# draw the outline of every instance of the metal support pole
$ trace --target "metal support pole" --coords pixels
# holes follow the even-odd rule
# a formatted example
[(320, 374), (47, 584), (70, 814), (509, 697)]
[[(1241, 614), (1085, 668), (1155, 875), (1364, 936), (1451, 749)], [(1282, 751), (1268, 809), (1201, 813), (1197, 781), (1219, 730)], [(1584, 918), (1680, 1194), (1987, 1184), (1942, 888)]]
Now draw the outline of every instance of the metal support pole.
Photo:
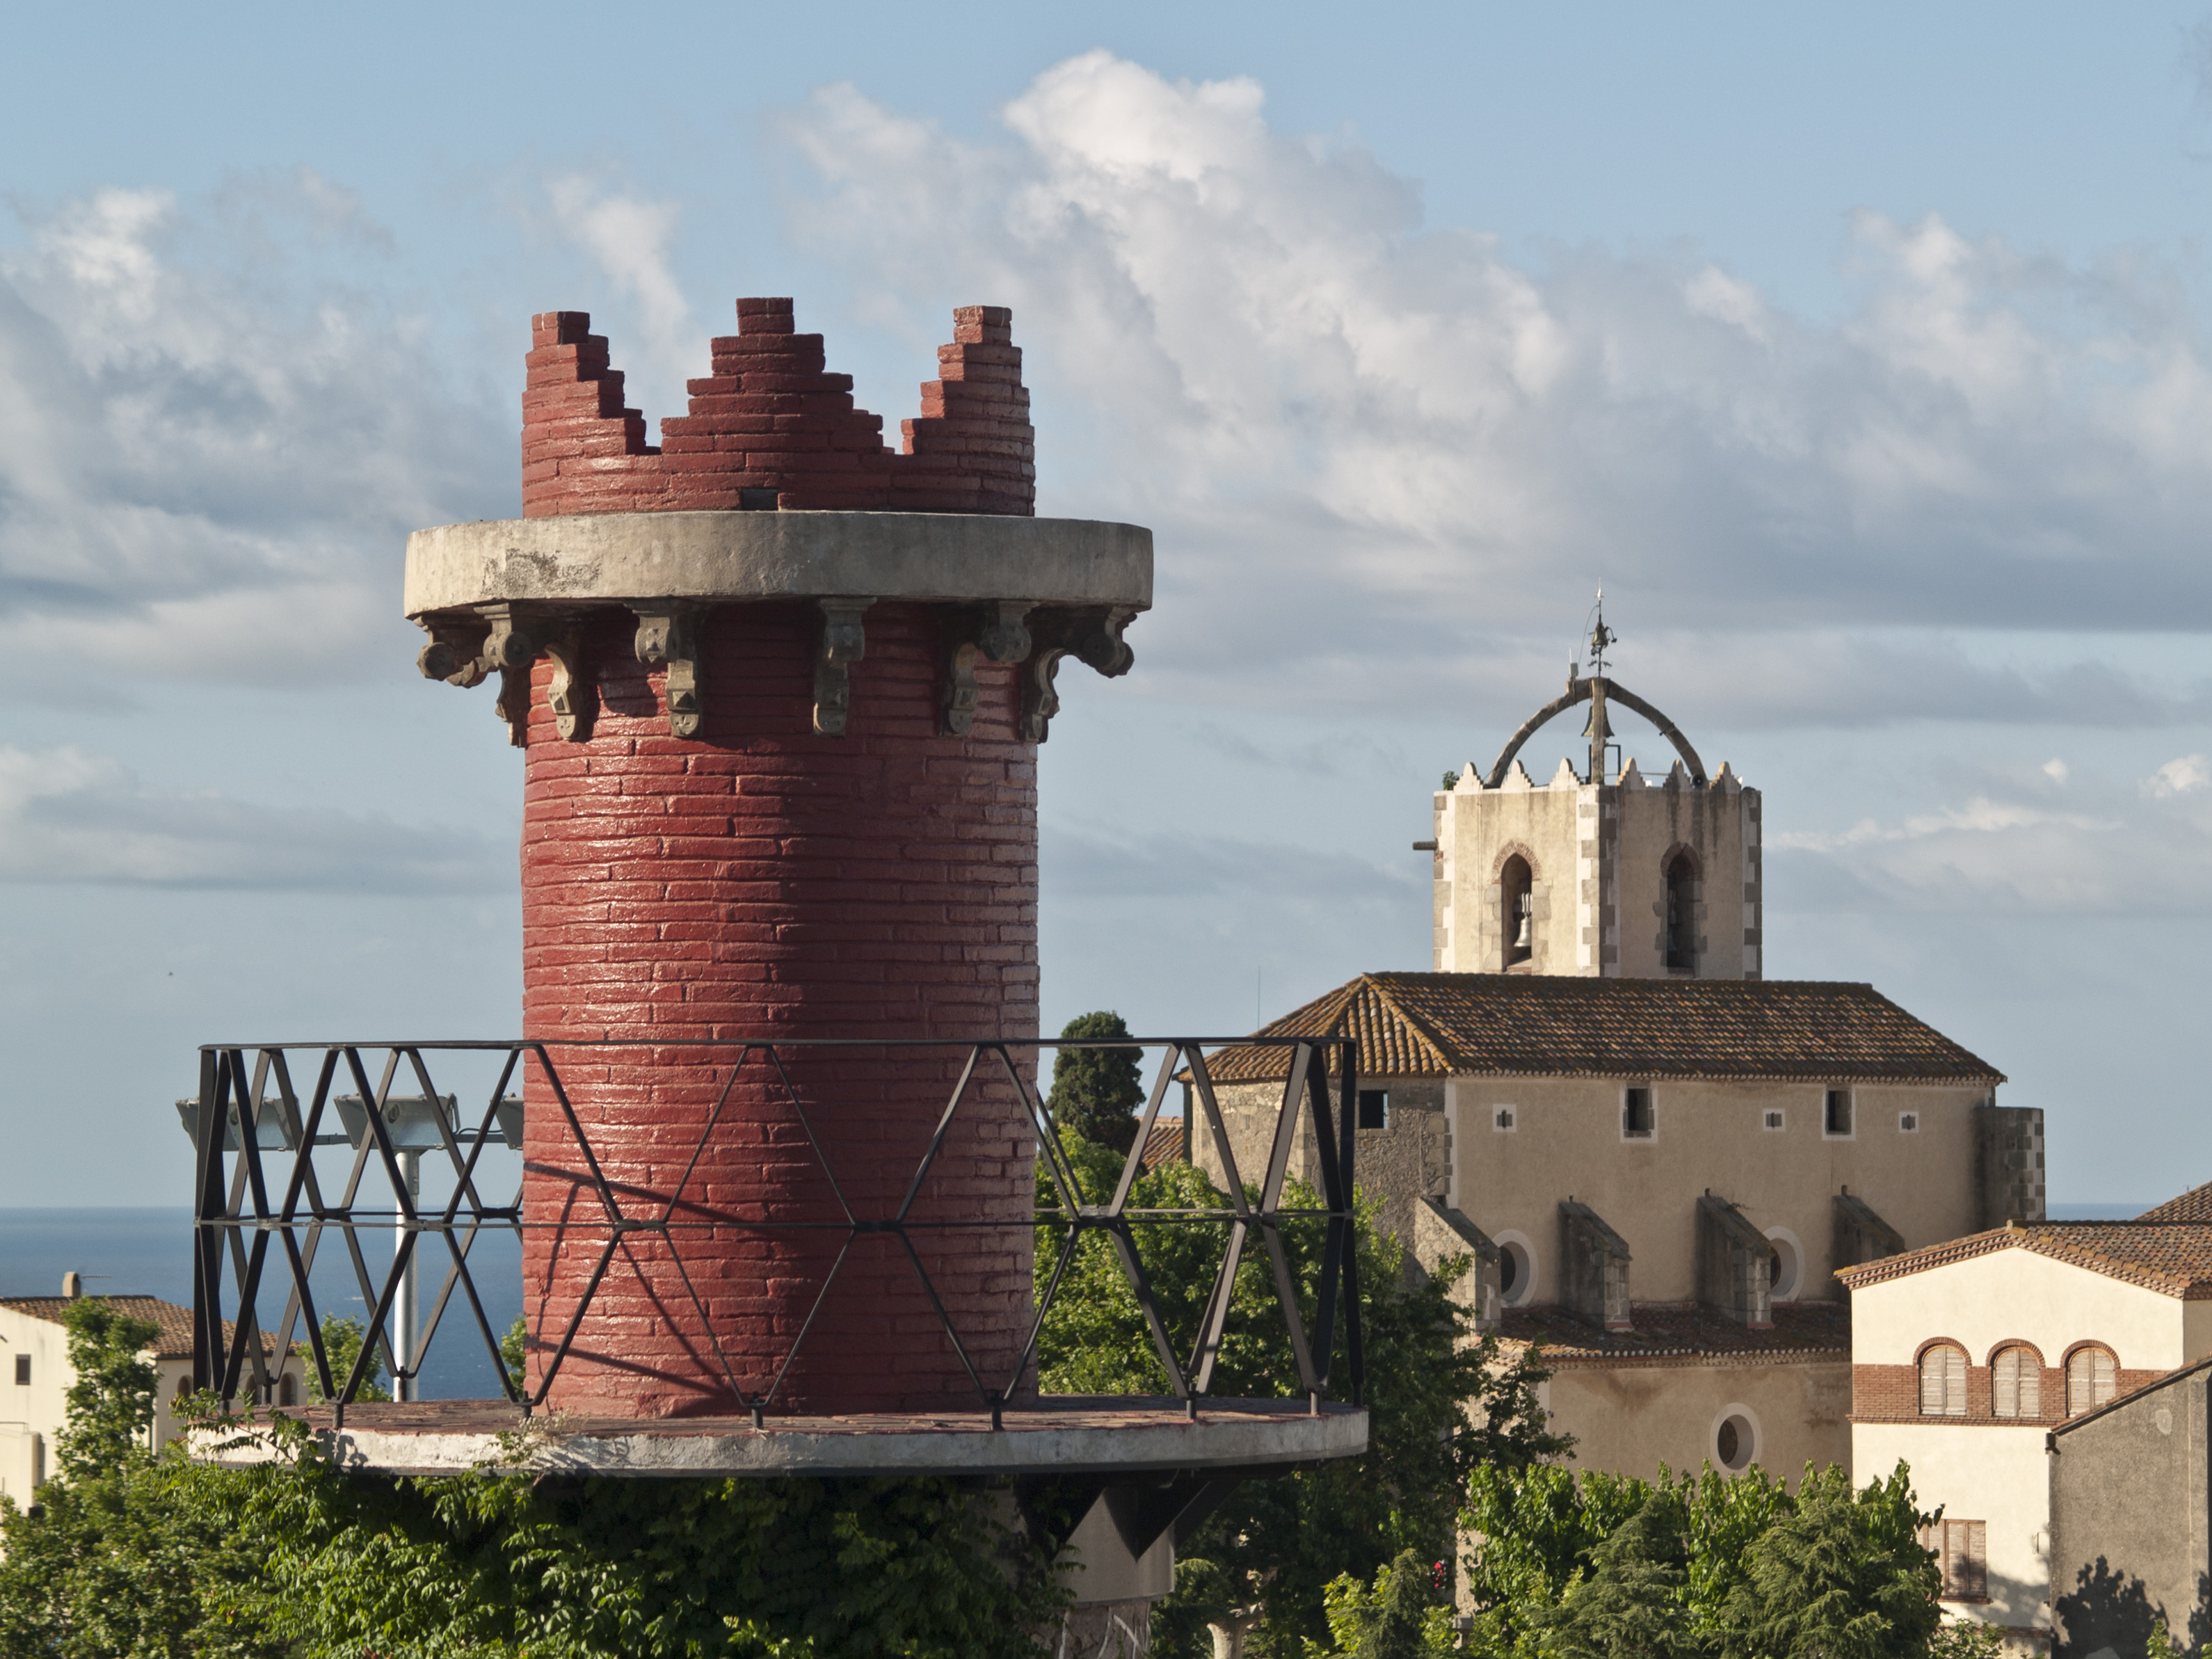
[[(419, 1360), (416, 1347), (420, 1315), (417, 1274), (420, 1251), (409, 1251), (395, 1295), (392, 1317), (392, 1337), (396, 1364), (393, 1392), (395, 1401), (410, 1401), (417, 1399), (416, 1373)], [(403, 1149), (397, 1153), (410, 1201), (420, 1199), (421, 1152)], [(406, 1245), (410, 1236), (404, 1225), (394, 1230), (395, 1255)]]

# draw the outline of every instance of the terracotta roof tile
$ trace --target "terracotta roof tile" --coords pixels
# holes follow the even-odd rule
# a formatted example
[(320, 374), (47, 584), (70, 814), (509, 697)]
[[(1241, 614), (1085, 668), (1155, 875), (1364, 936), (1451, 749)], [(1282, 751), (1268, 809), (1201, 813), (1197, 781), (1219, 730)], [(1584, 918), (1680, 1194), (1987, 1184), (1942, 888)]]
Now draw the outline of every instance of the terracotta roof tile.
[(1186, 1134), (1187, 1120), (1181, 1118), (1162, 1118), (1157, 1121), (1146, 1140), (1140, 1161), (1143, 1168), (1149, 1172), (1168, 1163), (1189, 1161)]
[(2197, 1187), (2144, 1212), (2135, 1219), (2140, 1222), (2212, 1222), (2212, 1182)]
[[(149, 1296), (118, 1295), (82, 1299), (103, 1301), (128, 1316), (155, 1324), (158, 1333), (151, 1350), (156, 1358), (164, 1359), (191, 1358), (193, 1352), (192, 1310)], [(0, 1305), (58, 1325), (63, 1322), (63, 1313), (73, 1304), (70, 1298), (54, 1297), (0, 1297)], [(225, 1340), (235, 1340), (235, 1327), (233, 1322), (224, 1322)], [(273, 1339), (264, 1331), (263, 1339), (266, 1353)]]
[[(1812, 1082), (2002, 1083), (2002, 1073), (1863, 983), (1717, 981), (1409, 972), (1366, 974), (1264, 1027), (1263, 1036), (1355, 1036), (1362, 1073), (1373, 1076), (1526, 1075), (1695, 1079), (1785, 1079)], [(1279, 1079), (1288, 1074), (1286, 1050), (1226, 1048), (1208, 1059), (1209, 1073), (1221, 1083)]]
[(1844, 1303), (1824, 1300), (1775, 1304), (1772, 1329), (1751, 1329), (1699, 1304), (1633, 1304), (1631, 1332), (1608, 1332), (1565, 1310), (1553, 1306), (1506, 1310), (1501, 1320), (1500, 1334), (1508, 1342), (1541, 1343), (1545, 1364), (1564, 1367), (1641, 1361), (1676, 1362), (1705, 1359), (1841, 1359), (1848, 1357), (1850, 1346), (1849, 1308)]
[(2185, 1300), (2212, 1300), (2212, 1223), (2135, 1221), (2033, 1224), (1984, 1232), (1838, 1272), (1837, 1277), (1854, 1290), (2008, 1249), (2021, 1249)]

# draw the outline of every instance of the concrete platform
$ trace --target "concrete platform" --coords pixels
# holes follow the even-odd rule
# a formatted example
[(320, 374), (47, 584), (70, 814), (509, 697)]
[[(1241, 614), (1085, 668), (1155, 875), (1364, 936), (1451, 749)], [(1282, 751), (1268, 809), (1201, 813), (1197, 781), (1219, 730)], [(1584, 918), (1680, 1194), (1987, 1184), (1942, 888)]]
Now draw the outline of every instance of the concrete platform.
[[(502, 1401), (355, 1404), (337, 1428), (327, 1406), (283, 1411), (313, 1429), (340, 1467), (410, 1475), (451, 1474), (493, 1462), (538, 1473), (643, 1477), (1120, 1474), (1253, 1468), (1325, 1461), (1365, 1451), (1370, 1422), (1365, 1408), (1328, 1403), (1315, 1416), (1302, 1401), (1208, 1401), (1193, 1421), (1179, 1400), (1149, 1396), (1047, 1396), (1030, 1407), (1007, 1407), (996, 1431), (987, 1412), (818, 1418), (770, 1417), (757, 1429), (748, 1416), (663, 1419), (581, 1419), (543, 1413), (530, 1419)], [(267, 1461), (271, 1453), (257, 1446), (231, 1447), (212, 1461), (234, 1465)]]

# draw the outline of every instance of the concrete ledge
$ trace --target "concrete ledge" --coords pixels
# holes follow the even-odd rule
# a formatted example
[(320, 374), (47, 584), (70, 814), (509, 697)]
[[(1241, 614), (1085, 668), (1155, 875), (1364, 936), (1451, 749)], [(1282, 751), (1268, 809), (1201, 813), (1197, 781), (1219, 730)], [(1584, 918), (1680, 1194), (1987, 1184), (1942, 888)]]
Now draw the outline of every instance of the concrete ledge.
[(641, 599), (735, 602), (810, 598), (933, 601), (1027, 601), (1043, 605), (1150, 609), (1152, 582), (1152, 532), (1143, 527), (1115, 523), (994, 515), (842, 512), (704, 511), (588, 514), (453, 525), (413, 532), (406, 548), (404, 610), (410, 618), (502, 601), (608, 603)]
[[(1299, 1401), (1210, 1401), (1189, 1421), (1181, 1402), (1166, 1398), (1048, 1396), (1032, 1407), (1007, 1409), (997, 1431), (984, 1412), (915, 1415), (814, 1418), (771, 1417), (757, 1430), (746, 1417), (586, 1420), (544, 1413), (528, 1422), (505, 1401), (468, 1401), (351, 1406), (336, 1429), (328, 1407), (282, 1413), (306, 1423), (341, 1467), (408, 1475), (452, 1474), (494, 1462), (535, 1473), (643, 1477), (971, 1475), (1225, 1470), (1325, 1461), (1365, 1451), (1370, 1420), (1365, 1408), (1327, 1403), (1316, 1417)], [(193, 1455), (230, 1466), (268, 1462), (275, 1453), (259, 1440), (213, 1449), (204, 1431), (193, 1437)]]

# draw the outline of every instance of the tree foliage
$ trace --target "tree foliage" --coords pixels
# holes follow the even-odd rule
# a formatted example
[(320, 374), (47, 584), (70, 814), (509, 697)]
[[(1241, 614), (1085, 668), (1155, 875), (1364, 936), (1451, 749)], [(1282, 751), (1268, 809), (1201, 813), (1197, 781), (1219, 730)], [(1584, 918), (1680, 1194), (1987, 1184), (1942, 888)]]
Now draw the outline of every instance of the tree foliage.
[[(325, 1352), (334, 1383), (342, 1391), (360, 1357), (364, 1340), (364, 1326), (361, 1321), (327, 1313), (322, 1318), (320, 1328)], [(385, 1401), (392, 1397), (383, 1382), (387, 1373), (381, 1354), (374, 1357), (355, 1397), (357, 1401)], [(319, 1376), (310, 1364), (307, 1380), (308, 1398), (318, 1402), (324, 1399)]]
[(1437, 1659), (1456, 1651), (1456, 1639), (1450, 1627), (1450, 1608), (1437, 1595), (1434, 1566), (1409, 1548), (1378, 1573), (1371, 1588), (1347, 1574), (1330, 1583), (1325, 1595), (1325, 1613), (1335, 1648), (1328, 1659)]
[[(1133, 1114), (1144, 1100), (1140, 1049), (1135, 1048), (1061, 1048), (1056, 1054), (1048, 1106), (1054, 1123), (1085, 1140), (1125, 1155), (1133, 1144), (1140, 1121)], [(1111, 1012), (1095, 1012), (1072, 1019), (1061, 1030), (1062, 1038), (1105, 1042), (1127, 1039), (1131, 1035), (1121, 1016)]]
[(63, 1312), (62, 1322), (69, 1332), (68, 1352), (76, 1379), (66, 1394), (67, 1420), (57, 1445), (58, 1470), (65, 1480), (91, 1480), (120, 1472), (135, 1451), (145, 1448), (154, 1416), (158, 1374), (144, 1352), (159, 1333), (154, 1323), (126, 1315), (103, 1297), (76, 1300)]
[(1593, 1472), (1577, 1476), (1557, 1466), (1476, 1470), (1463, 1522), (1473, 1541), (1464, 1581), (1477, 1613), (1472, 1650), (1530, 1659), (1963, 1659), (1975, 1638), (1938, 1632), (1940, 1574), (1917, 1535), (1931, 1517), (1919, 1512), (1904, 1466), (1858, 1492), (1841, 1468), (1807, 1469), (1796, 1494), (1757, 1467), (1739, 1476), (1662, 1474), (1656, 1483)]
[[(1164, 1655), (1209, 1650), (1211, 1626), (1259, 1651), (1295, 1656), (1328, 1637), (1325, 1601), (1329, 1584), (1345, 1574), (1368, 1581), (1408, 1548), (1426, 1562), (1449, 1559), (1463, 1485), (1473, 1468), (1498, 1462), (1518, 1467), (1566, 1449), (1546, 1428), (1534, 1394), (1545, 1374), (1526, 1353), (1514, 1358), (1474, 1334), (1471, 1317), (1449, 1295), (1462, 1263), (1427, 1279), (1407, 1275), (1401, 1248), (1363, 1211), (1357, 1230), (1370, 1439), (1367, 1454), (1241, 1486), (1180, 1549), (1176, 1592), (1155, 1614), (1155, 1650)], [(1108, 1243), (1093, 1231), (1074, 1255), (1040, 1340), (1041, 1382), (1048, 1393), (1163, 1393), (1169, 1389), (1136, 1298)], [(1256, 1239), (1248, 1245), (1232, 1293), (1212, 1391), (1225, 1397), (1279, 1398), (1300, 1393), (1298, 1375), (1266, 1255)], [(1187, 1364), (1226, 1240), (1226, 1223), (1136, 1227), (1139, 1254), (1180, 1356)], [(1173, 1163), (1139, 1178), (1130, 1194), (1132, 1209), (1219, 1208), (1228, 1201), (1195, 1166)], [(1287, 1220), (1281, 1229), (1306, 1330), (1313, 1329), (1326, 1222), (1307, 1216)], [(1062, 1143), (1091, 1202), (1109, 1192), (1120, 1164), (1106, 1150), (1063, 1133)], [(1060, 1249), (1065, 1231), (1045, 1226), (1038, 1239), (1040, 1280)], [(1319, 1194), (1292, 1183), (1285, 1208), (1319, 1208)], [(1041, 1208), (1054, 1202), (1048, 1188), (1040, 1188)]]

